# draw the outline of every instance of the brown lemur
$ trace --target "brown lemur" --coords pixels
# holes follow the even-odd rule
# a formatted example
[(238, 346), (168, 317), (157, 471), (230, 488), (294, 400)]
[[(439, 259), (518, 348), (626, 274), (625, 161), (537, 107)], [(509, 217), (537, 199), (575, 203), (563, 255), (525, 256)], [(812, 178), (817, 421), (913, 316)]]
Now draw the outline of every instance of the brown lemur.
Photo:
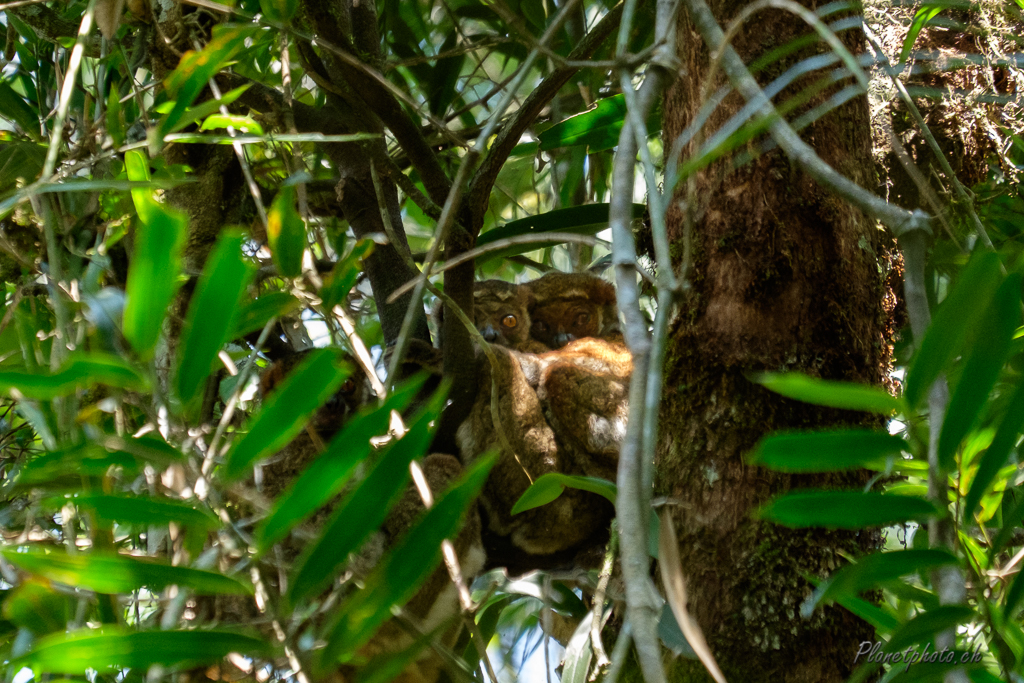
[[(488, 281), (477, 284), (474, 290), (475, 323), (482, 333), (490, 328), (495, 342), (491, 347), (495, 360), (494, 366), (478, 353), (481, 370), (477, 396), (469, 417), (458, 427), (457, 440), (464, 463), (491, 449), (499, 449), (501, 455), (484, 487), (480, 501), (488, 519), (488, 528), (497, 535), (509, 537), (514, 546), (532, 555), (548, 555), (577, 546), (606, 526), (611, 516), (611, 506), (597, 495), (569, 488), (558, 499), (544, 506), (513, 516), (512, 507), (537, 478), (547, 473), (582, 474), (586, 472), (576, 465), (545, 415), (545, 408), (538, 394), (538, 383), (547, 366), (558, 364), (560, 357), (529, 335), (529, 289), (503, 282)], [(492, 376), (497, 386), (497, 414), (507, 445), (493, 419), (491, 393)]]

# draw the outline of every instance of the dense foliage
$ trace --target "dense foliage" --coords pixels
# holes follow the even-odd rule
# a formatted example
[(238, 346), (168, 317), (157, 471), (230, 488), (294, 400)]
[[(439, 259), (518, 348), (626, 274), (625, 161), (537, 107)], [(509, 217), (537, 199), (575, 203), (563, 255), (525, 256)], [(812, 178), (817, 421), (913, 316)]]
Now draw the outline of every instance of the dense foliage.
[[(409, 483), (409, 464), (426, 456), (445, 400), (445, 386), (424, 398), (421, 378), (381, 385), (387, 343), (415, 335), (402, 310), (389, 323), (366, 273), (369, 256), (394, 246), (411, 273), (456, 244), (433, 229), (445, 220), (475, 234), (477, 277), (512, 280), (550, 270), (608, 266), (612, 246), (603, 237), (612, 189), (634, 199), (634, 187), (611, 188), (612, 161), (628, 109), (617, 69), (638, 81), (654, 50), (655, 8), (606, 2), (384, 0), (376, 9), (377, 54), (315, 36), (317, 2), (243, 0), (235, 7), (199, 0), (167, 10), (155, 4), (95, 0), (1, 5), (7, 32), (0, 96), (0, 271), (5, 289), (0, 318), (0, 524), (3, 528), (0, 651), (7, 680), (158, 680), (192, 674), (232, 680), (321, 679), (344, 663), (364, 681), (390, 680), (429, 646), (436, 633), (414, 633), (400, 649), (379, 655), (366, 647), (442, 562), (442, 540), (455, 537), (494, 460), (474, 462), (390, 548), (367, 561), (367, 545)], [(975, 681), (1020, 680), (1024, 675), (1023, 580), (1024, 477), (1019, 464), (1024, 417), (1024, 331), (1021, 309), (1024, 198), (1017, 192), (1022, 143), (1006, 119), (994, 118), (993, 128), (1008, 142), (972, 195), (947, 211), (922, 280), (934, 313), (926, 334), (903, 330), (892, 374), (902, 379), (902, 393), (778, 373), (750, 378), (789, 398), (877, 415), (879, 428), (771, 435), (750, 456), (750, 465), (803, 474), (861, 467), (878, 473), (864, 491), (791, 491), (758, 513), (780, 525), (887, 529), (887, 548), (819, 578), (801, 613), (835, 601), (874, 626), (882, 646), (862, 652), (859, 680), (884, 679), (937, 680), (958, 665)], [(512, 582), (498, 572), (480, 577), (464, 606), (470, 628), (452, 647), (438, 645), (452, 681), (509, 677), (545, 622), (564, 624), (565, 682), (609, 671), (600, 635), (619, 638), (621, 594), (607, 590), (611, 561), (581, 579), (540, 573)], [(658, 108), (646, 120), (651, 137), (638, 165), (669, 192), (696, 169), (733, 153), (737, 165), (769, 148), (765, 125), (747, 113), (706, 138), (696, 158), (664, 164)], [(333, 59), (358, 71), (348, 78), (385, 122), (352, 110), (342, 126), (315, 117), (346, 99), (325, 63)], [(374, 196), (365, 208), (384, 231), (367, 230), (340, 216), (358, 188), (341, 149), (356, 149)], [(315, 424), (367, 377), (377, 394), (353, 402), (334, 435), (317, 444)], [(659, 630), (668, 651), (694, 657), (684, 612), (665, 608)], [(800, 109), (820, 86), (812, 83), (779, 108), (802, 125), (865, 89), (853, 89), (822, 108)], [(573, 484), (616, 497), (611, 483), (541, 480), (522, 506), (545, 504)], [(256, 389), (279, 346), (306, 352), (271, 392)], [(923, 6), (895, 47), (907, 58), (925, 26), (945, 16), (940, 5)], [(282, 449), (304, 439), (316, 453), (287, 477), (274, 469)], [(830, 5), (817, 11), (827, 33), (851, 30), (847, 8)], [(466, 180), (467, 207), (460, 213), (447, 205), (449, 177)], [(218, 204), (213, 234), (196, 232), (212, 203)], [(911, 657), (950, 639), (940, 661)], [(641, 268), (668, 268), (641, 245)], [(642, 304), (652, 318), (658, 289), (648, 283)], [(205, 195), (215, 179), (240, 192)], [(609, 647), (616, 676), (627, 650)], [(890, 78), (880, 62), (870, 73), (877, 83)], [(636, 204), (637, 234), (643, 236), (644, 205)], [(623, 15), (629, 17), (616, 52), (615, 33)], [(929, 539), (924, 524), (945, 519)]]

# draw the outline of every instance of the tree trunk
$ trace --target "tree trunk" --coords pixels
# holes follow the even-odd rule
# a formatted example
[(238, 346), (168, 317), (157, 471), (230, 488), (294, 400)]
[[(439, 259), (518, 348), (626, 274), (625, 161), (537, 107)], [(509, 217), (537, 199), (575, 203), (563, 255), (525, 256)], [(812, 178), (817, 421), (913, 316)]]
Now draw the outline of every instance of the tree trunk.
[[(697, 219), (693, 229), (692, 297), (670, 332), (659, 445), (657, 493), (681, 501), (673, 509), (691, 608), (729, 681), (841, 681), (850, 674), (859, 642), (873, 639), (873, 629), (839, 606), (816, 610), (809, 620), (800, 616), (800, 605), (815, 588), (803, 576), (827, 577), (843, 563), (842, 554), (859, 555), (878, 546), (879, 533), (789, 529), (756, 519), (755, 511), (774, 496), (794, 488), (857, 488), (867, 480), (863, 472), (817, 477), (785, 475), (744, 463), (744, 457), (764, 435), (781, 430), (826, 428), (870, 421), (857, 413), (824, 409), (780, 398), (749, 380), (750, 372), (797, 371), (818, 377), (882, 384), (890, 355), (888, 320), (893, 301), (885, 282), (892, 252), (890, 239), (869, 220), (796, 169), (776, 150), (734, 170), (728, 160), (706, 168), (696, 176)], [(805, 128), (804, 137), (828, 163), (863, 186), (874, 189), (867, 101), (862, 95)], [(700, 95), (709, 67), (709, 54), (684, 10), (679, 20), (679, 54), (685, 73), (664, 97), (666, 150), (701, 108)], [(746, 63), (811, 31), (801, 20), (781, 10), (767, 8), (747, 21), (732, 43)], [(763, 86), (817, 49), (811, 46), (755, 74)], [(720, 106), (704, 129), (709, 136), (745, 103), (735, 92)], [(669, 680), (710, 680), (698, 662), (679, 659)], [(714, 0), (710, 5), (723, 28), (745, 4), (735, 0)], [(682, 253), (683, 213), (676, 201), (668, 216), (669, 237)], [(849, 30), (840, 36), (854, 53), (863, 52), (863, 36)], [(776, 97), (777, 104), (823, 74), (818, 71)], [(723, 83), (720, 70), (711, 91)], [(687, 197), (684, 183), (676, 199)]]

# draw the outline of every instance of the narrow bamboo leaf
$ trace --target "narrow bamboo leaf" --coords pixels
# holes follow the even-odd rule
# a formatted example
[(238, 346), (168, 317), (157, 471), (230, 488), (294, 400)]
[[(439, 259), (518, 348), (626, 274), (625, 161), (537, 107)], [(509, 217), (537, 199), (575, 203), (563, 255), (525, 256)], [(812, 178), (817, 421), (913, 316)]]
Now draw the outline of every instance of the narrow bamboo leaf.
[(877, 430), (852, 429), (832, 432), (802, 432), (775, 434), (762, 439), (749, 456), (749, 462), (785, 472), (799, 473), (835, 471), (858, 468), (887, 457), (899, 455), (901, 451), (911, 449), (904, 439)]
[(111, 136), (115, 148), (119, 148), (124, 144), (126, 132), (122, 115), (122, 108), (120, 102), (120, 93), (118, 88), (112, 87), (110, 90), (107, 101), (106, 116), (107, 131)]
[(345, 498), (331, 516), (317, 540), (309, 545), (297, 561), (290, 584), (289, 598), (292, 604), (316, 594), (329, 584), (348, 557), (384, 520), (388, 510), (404, 490), (408, 477), (408, 466), (413, 459), (423, 456), (430, 444), (431, 434), (430, 424), (440, 412), (444, 395), (438, 392), (418, 415), (405, 435), (386, 450), (367, 477)]
[(176, 387), (180, 399), (187, 405), (195, 399), (210, 372), (217, 355), (228, 338), (240, 299), (252, 274), (252, 270), (242, 257), (243, 235), (238, 231), (231, 230), (222, 233), (213, 252), (209, 257), (190, 304), (182, 333), (178, 356)]
[(872, 626), (881, 633), (892, 633), (899, 625), (899, 621), (889, 613), (872, 603), (859, 597), (846, 595), (846, 596), (835, 596), (835, 602), (843, 607)]
[(46, 400), (100, 384), (128, 390), (143, 391), (148, 388), (148, 382), (129, 364), (114, 356), (98, 353), (76, 354), (59, 370), (51, 374), (36, 374), (19, 371), (0, 372), (0, 391), (8, 392), (16, 390), (27, 398)]
[(324, 656), (325, 663), (333, 662), (344, 653), (351, 652), (367, 642), (379, 626), (391, 617), (391, 607), (408, 601), (439, 564), (441, 557), (441, 542), (456, 535), (460, 522), (478, 494), (490, 470), (497, 458), (497, 453), (473, 462), (460, 480), (437, 501), (402, 538), (367, 579), (363, 590), (359, 592), (345, 605), (330, 634)]
[(426, 378), (401, 384), (379, 407), (364, 409), (347, 423), (343, 430), (334, 437), (324, 451), (280, 497), (265, 520), (256, 528), (257, 545), (261, 553), (285, 537), (293, 527), (328, 502), (344, 488), (356, 466), (368, 457), (372, 449), (370, 438), (388, 432), (391, 411), (403, 411), (422, 386)]
[(4, 548), (0, 552), (6, 560), (32, 574), (53, 581), (102, 593), (127, 593), (144, 586), (155, 590), (171, 585), (178, 585), (200, 594), (251, 594), (252, 590), (236, 580), (218, 573), (162, 563), (146, 558), (97, 552), (69, 555), (62, 552), (46, 553), (24, 548)]
[[(546, 151), (570, 146), (587, 145), (592, 153), (612, 148), (617, 146), (626, 111), (625, 96), (620, 94), (612, 97), (598, 100), (591, 109), (570, 117), (540, 133), (538, 137), (541, 151)], [(654, 135), (661, 130), (661, 117), (660, 108), (655, 108), (647, 119), (648, 133)]]
[(186, 526), (210, 529), (219, 527), (219, 520), (209, 512), (195, 508), (185, 502), (163, 498), (132, 497), (102, 494), (83, 494), (68, 498), (56, 498), (49, 501), (56, 506), (69, 502), (92, 511), (101, 519), (136, 525), (165, 525), (172, 522)]
[(880, 526), (906, 521), (923, 519), (936, 514), (935, 507), (928, 501), (915, 498), (871, 492), (847, 491), (815, 491), (788, 494), (775, 499), (760, 511), (761, 518), (795, 528), (818, 526), (851, 529), (858, 529), (870, 526)]
[[(149, 189), (132, 190), (132, 195), (141, 224), (136, 233), (134, 254), (130, 264), (127, 280), (123, 328), (124, 336), (140, 354), (148, 355), (156, 343), (167, 308), (176, 289), (182, 251), (186, 234), (187, 218), (185, 214), (155, 201)], [(126, 153), (125, 162), (129, 180), (149, 180), (148, 164), (138, 149)]]
[(254, 35), (256, 27), (233, 24), (214, 26), (213, 37), (199, 52), (189, 51), (183, 55), (177, 67), (164, 81), (168, 93), (175, 101), (173, 108), (162, 120), (157, 131), (158, 139), (174, 130), (194, 100), (207, 85), (209, 81), (236, 52), (244, 47), (244, 40)]
[(958, 564), (958, 558), (947, 551), (927, 549), (877, 553), (861, 558), (857, 563), (845, 566), (818, 587), (810, 598), (801, 607), (801, 615), (809, 615), (817, 604), (840, 599), (849, 596), (856, 596), (859, 592), (910, 574), (929, 571), (938, 567)]
[(306, 247), (306, 234), (305, 225), (295, 208), (295, 186), (285, 186), (280, 188), (267, 217), (267, 236), (273, 260), (280, 274), (285, 277), (296, 277), (301, 274), (303, 253)]
[(30, 182), (40, 174), (45, 161), (46, 147), (29, 141), (6, 141), (0, 142), (0, 193), (5, 193), (16, 188), (19, 180)]
[(977, 617), (977, 613), (970, 607), (955, 605), (947, 605), (921, 613), (909, 621), (896, 631), (885, 645), (884, 650), (888, 652), (896, 652), (913, 645), (931, 640), (937, 632), (968, 622)]
[(355, 283), (362, 268), (361, 261), (372, 253), (375, 243), (371, 240), (361, 240), (353, 246), (352, 251), (342, 260), (337, 263), (330, 273), (324, 280), (320, 293), (325, 309), (329, 310), (345, 299)]
[(81, 488), (81, 476), (103, 476), (113, 467), (121, 467), (131, 474), (141, 469), (136, 460), (129, 454), (117, 452), (110, 452), (95, 444), (81, 446), (45, 453), (33, 458), (20, 469), (15, 483), (18, 488), (30, 487), (45, 484), (53, 488), (53, 483), (71, 477), (75, 488)]
[(921, 6), (914, 15), (911, 25), (904, 40), (899, 59), (901, 65), (908, 58), (919, 34), (922, 29), (946, 7), (943, 5), (937, 5), (928, 3)]
[(939, 463), (947, 470), (953, 467), (955, 453), (960, 443), (974, 425), (997, 379), (1010, 352), (1011, 342), (1019, 318), (1021, 283), (1021, 276), (1015, 273), (1008, 276), (996, 292), (977, 329), (973, 348), (964, 350), (968, 358), (962, 375), (950, 402), (943, 421), (938, 447)]
[(284, 315), (299, 307), (300, 303), (294, 296), (285, 292), (270, 292), (244, 305), (239, 312), (231, 333), (228, 339), (236, 339), (262, 329), (272, 318)]
[(238, 440), (228, 454), (220, 475), (224, 481), (231, 481), (243, 476), (256, 461), (277, 451), (301, 431), (311, 414), (331, 397), (351, 372), (351, 368), (342, 364), (336, 351), (328, 349), (319, 349), (311, 352), (308, 356), (269, 398), (260, 411), (250, 419), (247, 433)]
[(856, 383), (826, 380), (809, 377), (800, 373), (764, 373), (751, 377), (752, 381), (759, 383), (774, 392), (786, 397), (814, 404), (843, 409), (871, 412), (886, 415), (903, 412), (905, 408), (901, 400), (889, 394), (880, 388)]
[[(430, 81), (427, 85), (427, 99), (430, 112), (436, 116), (443, 117), (457, 94), (457, 87), (462, 68), (466, 60), (466, 54), (456, 54), (456, 55), (436, 60), (435, 64), (430, 73)], [(440, 49), (442, 53), (454, 50), (460, 37), (453, 32), (448, 35)]]
[[(593, 235), (608, 227), (608, 204), (590, 204), (570, 208), (554, 210), (534, 216), (510, 222), (481, 234), (476, 244), (480, 248), (497, 240), (526, 235), (539, 235), (554, 231)], [(535, 244), (513, 246), (487, 253), (477, 259), (477, 263), (535, 250), (540, 247)], [(642, 217), (646, 207), (641, 204), (633, 204), (633, 218)]]
[(172, 464), (181, 462), (186, 458), (180, 451), (166, 442), (158, 436), (152, 435), (125, 438), (112, 435), (105, 435), (98, 441), (109, 450), (127, 453), (142, 461), (165, 467)]
[(603, 496), (614, 504), (617, 490), (615, 484), (606, 480), (594, 477), (589, 477), (556, 473), (549, 473), (541, 476), (527, 489), (513, 507), (512, 511), (513, 515), (550, 503), (559, 497), (566, 487), (574, 488), (594, 493)]
[(925, 397), (936, 379), (960, 353), (968, 332), (976, 327), (978, 321), (987, 308), (1002, 279), (999, 256), (993, 252), (983, 252), (974, 256), (963, 271), (960, 280), (939, 307), (923, 340), (915, 340), (917, 351), (907, 376), (904, 398), (909, 408), (916, 408)]
[(197, 630), (183, 631), (131, 631), (110, 627), (95, 630), (82, 630), (66, 634), (55, 634), (39, 640), (31, 652), (14, 659), (11, 663), (13, 670), (29, 667), (52, 673), (82, 674), (90, 670), (104, 671), (109, 668), (130, 668), (144, 670), (155, 664), (185, 668), (213, 663), (233, 652), (252, 657), (270, 657), (274, 654), (271, 646), (263, 639), (226, 631)]
[(200, 127), (201, 131), (232, 128), (240, 132), (259, 135), (264, 135), (263, 127), (249, 116), (231, 115), (224, 115), (219, 113), (208, 116)]

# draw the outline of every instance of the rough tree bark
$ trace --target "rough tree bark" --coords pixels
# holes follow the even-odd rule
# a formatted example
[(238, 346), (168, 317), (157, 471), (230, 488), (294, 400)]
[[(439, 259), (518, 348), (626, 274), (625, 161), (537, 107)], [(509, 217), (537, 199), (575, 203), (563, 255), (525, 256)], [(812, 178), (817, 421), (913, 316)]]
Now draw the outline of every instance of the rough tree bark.
[[(800, 618), (800, 603), (814, 590), (803, 575), (827, 576), (843, 563), (840, 554), (858, 555), (878, 545), (878, 534), (788, 529), (756, 520), (754, 511), (773, 496), (793, 488), (858, 486), (866, 480), (862, 473), (828, 477), (786, 476), (744, 463), (744, 456), (763, 435), (780, 430), (818, 428), (866, 421), (860, 414), (818, 408), (777, 397), (748, 380), (749, 372), (800, 371), (814, 376), (879, 384), (884, 380), (889, 354), (887, 319), (892, 302), (884, 281), (891, 251), (889, 238), (859, 212), (812, 181), (776, 150), (734, 171), (727, 160), (705, 169), (696, 176), (696, 214), (691, 296), (670, 333), (659, 444), (657, 493), (680, 501), (672, 510), (679, 535), (683, 570), (691, 588), (690, 605), (729, 681), (842, 681), (850, 674), (858, 643), (872, 638), (872, 629), (838, 606), (816, 611), (810, 619)], [(867, 101), (862, 95), (818, 120), (802, 135), (828, 163), (865, 188), (874, 189)], [(677, 45), (684, 72), (663, 100), (666, 147), (685, 129), (701, 106), (700, 95), (709, 67), (709, 53), (685, 11), (680, 14)], [(810, 31), (798, 18), (770, 8), (750, 19), (732, 42), (746, 63)], [(673, 667), (670, 680), (710, 680), (699, 663), (681, 659)], [(734, 93), (719, 108), (704, 131), (716, 130), (745, 103)], [(747, 4), (736, 0), (716, 0), (710, 5), (723, 28)], [(762, 86), (811, 53), (806, 49), (756, 74)], [(669, 236), (682, 253), (683, 211), (675, 201), (668, 215)], [(842, 39), (855, 53), (864, 52), (863, 36), (848, 30)], [(791, 87), (776, 102), (796, 92)], [(683, 186), (675, 199), (686, 199)]]

